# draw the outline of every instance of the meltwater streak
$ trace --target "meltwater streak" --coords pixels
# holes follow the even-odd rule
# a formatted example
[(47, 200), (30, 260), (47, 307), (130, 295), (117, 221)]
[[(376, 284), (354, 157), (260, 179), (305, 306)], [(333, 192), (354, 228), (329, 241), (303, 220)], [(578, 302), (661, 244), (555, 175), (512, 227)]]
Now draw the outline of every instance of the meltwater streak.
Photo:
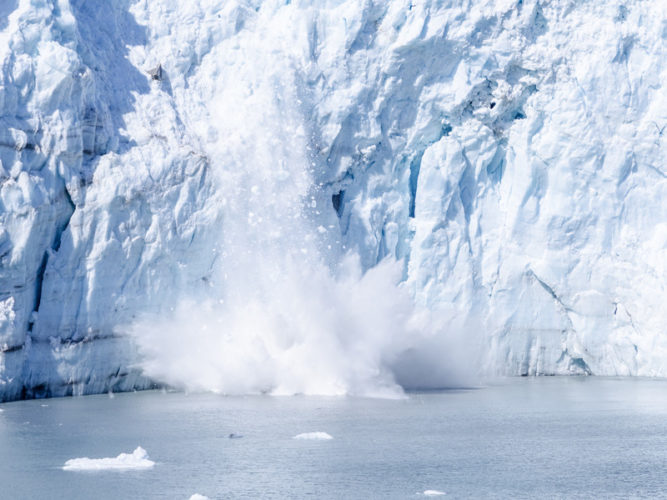
[(193, 103), (188, 125), (200, 139), (219, 182), (219, 208), (224, 216), (219, 241), (212, 243), (218, 258), (205, 290), (183, 291), (183, 298), (167, 318), (145, 317), (131, 328), (143, 358), (142, 369), (151, 378), (180, 388), (232, 394), (254, 393), (395, 396), (402, 394), (401, 384), (411, 386), (445, 386), (460, 383), (461, 372), (451, 360), (464, 358), (449, 337), (452, 330), (444, 321), (452, 317), (416, 309), (407, 290), (401, 284), (402, 264), (387, 259), (363, 274), (359, 259), (340, 248), (340, 227), (331, 203), (331, 192), (317, 182), (317, 172), (327, 167), (309, 132), (308, 95), (297, 76), (298, 57), (290, 54), (290, 37), (285, 34), (271, 38), (269, 31), (263, 41), (239, 35), (239, 50), (227, 54), (239, 70), (208, 82), (190, 94), (203, 96), (200, 103)]

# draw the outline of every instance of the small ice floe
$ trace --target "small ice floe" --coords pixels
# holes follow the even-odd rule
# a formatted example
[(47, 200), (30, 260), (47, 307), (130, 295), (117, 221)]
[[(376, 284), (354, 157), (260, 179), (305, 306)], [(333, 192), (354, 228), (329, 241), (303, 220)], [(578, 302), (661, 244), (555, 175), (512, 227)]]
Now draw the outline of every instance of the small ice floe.
[(124, 470), (147, 469), (152, 467), (156, 464), (149, 459), (147, 452), (143, 448), (139, 446), (131, 454), (123, 453), (114, 458), (91, 459), (86, 457), (70, 459), (63, 465), (63, 470), (74, 471), (118, 470)]
[(194, 493), (189, 499), (190, 500), (210, 500), (209, 497), (202, 495), (198, 493)]
[(297, 435), (292, 439), (311, 440), (330, 440), (334, 438), (331, 435), (325, 432), (308, 432), (306, 433), (302, 433)]
[(442, 496), (446, 495), (446, 493), (442, 491), (436, 490), (426, 490), (421, 494), (424, 496), (432, 497), (435, 496)]

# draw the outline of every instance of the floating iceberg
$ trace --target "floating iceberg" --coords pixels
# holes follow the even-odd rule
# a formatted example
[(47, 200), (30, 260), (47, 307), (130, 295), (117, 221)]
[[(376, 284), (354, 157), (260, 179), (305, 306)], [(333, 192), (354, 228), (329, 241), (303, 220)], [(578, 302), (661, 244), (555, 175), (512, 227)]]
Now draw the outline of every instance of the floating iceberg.
[(123, 453), (114, 458), (108, 458), (92, 459), (87, 457), (70, 459), (63, 465), (63, 470), (72, 471), (88, 471), (111, 470), (135, 470), (148, 469), (153, 467), (156, 463), (149, 459), (147, 452), (141, 447), (137, 447), (131, 454)]
[(302, 433), (297, 435), (292, 439), (309, 440), (330, 440), (334, 438), (331, 435), (325, 432), (309, 432), (307, 433)]

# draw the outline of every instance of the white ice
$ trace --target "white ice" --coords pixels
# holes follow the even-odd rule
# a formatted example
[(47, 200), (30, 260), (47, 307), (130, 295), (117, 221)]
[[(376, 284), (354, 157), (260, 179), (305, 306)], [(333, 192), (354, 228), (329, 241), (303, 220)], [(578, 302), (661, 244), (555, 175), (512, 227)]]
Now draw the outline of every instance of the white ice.
[(148, 469), (153, 467), (156, 463), (149, 459), (147, 452), (143, 448), (139, 446), (131, 453), (122, 453), (114, 458), (105, 458), (93, 459), (85, 457), (67, 460), (63, 467), (63, 470), (72, 471), (89, 471), (112, 470), (135, 470)]
[(295, 436), (294, 435), (294, 439), (307, 440), (330, 440), (334, 438), (331, 435), (325, 432), (317, 431), (319, 432), (312, 432), (302, 433)]

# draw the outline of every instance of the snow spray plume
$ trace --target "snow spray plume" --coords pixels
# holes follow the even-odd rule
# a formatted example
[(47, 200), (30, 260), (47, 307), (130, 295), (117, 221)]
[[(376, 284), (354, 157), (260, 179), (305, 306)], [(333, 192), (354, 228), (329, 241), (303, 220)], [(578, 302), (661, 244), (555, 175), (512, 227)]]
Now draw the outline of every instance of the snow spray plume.
[(313, 142), (306, 92), (300, 86), (296, 63), (283, 39), (266, 39), (265, 45), (244, 39), (242, 32), (237, 39), (243, 59), (234, 62), (238, 70), (221, 81), (209, 81), (190, 92), (201, 97), (201, 104), (191, 112), (200, 126), (205, 152), (216, 175), (220, 194), (217, 202), (225, 220), (218, 241), (210, 242), (218, 257), (206, 289), (184, 291), (170, 318), (145, 317), (130, 328), (142, 355), (142, 368), (148, 376), (180, 388), (226, 393), (401, 395), (401, 386), (444, 386), (458, 383), (461, 372), (453, 360), (466, 358), (451, 340), (452, 328), (446, 323), (453, 317), (416, 308), (406, 288), (401, 285), (402, 263), (386, 260), (364, 273), (357, 257), (342, 249), (340, 227), (331, 202), (331, 192), (316, 180), (327, 167)]

